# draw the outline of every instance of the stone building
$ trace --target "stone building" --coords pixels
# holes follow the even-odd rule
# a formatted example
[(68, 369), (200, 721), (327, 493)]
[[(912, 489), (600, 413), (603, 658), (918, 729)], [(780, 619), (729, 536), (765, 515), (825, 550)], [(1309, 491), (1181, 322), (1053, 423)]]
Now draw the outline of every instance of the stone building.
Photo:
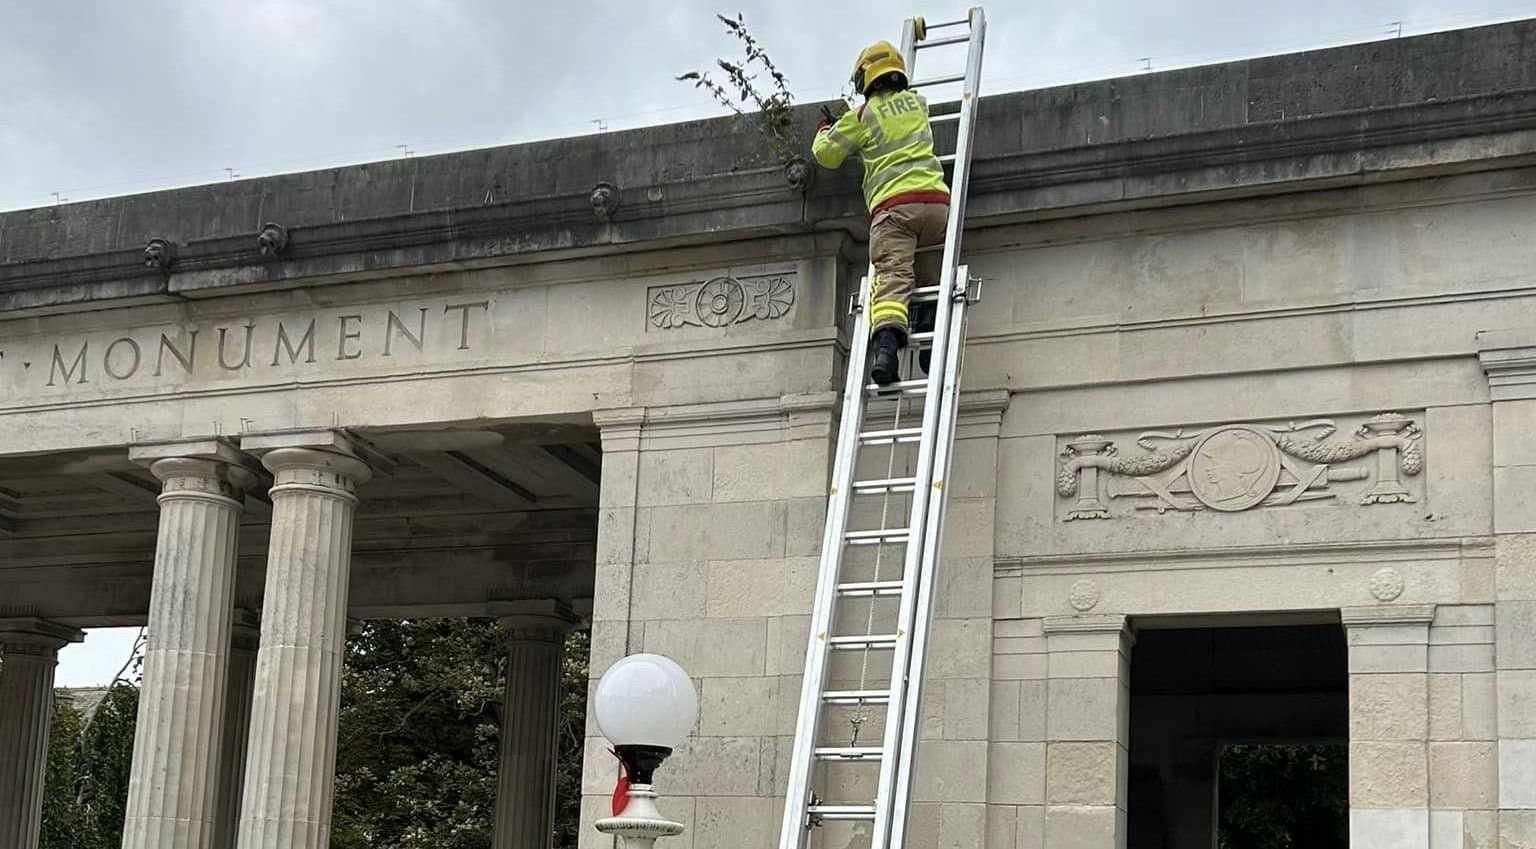
[[(501, 616), (511, 662), (497, 847), (539, 847), (547, 821), (557, 647), (566, 628), (590, 624), (594, 675), (628, 651), (670, 654), (697, 678), (702, 710), (694, 735), (660, 773), (663, 809), (690, 827), (668, 847), (770, 847), (776, 838), (838, 411), (848, 294), (863, 273), (866, 227), (852, 168), (793, 186), (749, 126), (727, 118), (0, 214), (0, 846), (32, 849), (54, 652), (92, 626), (148, 624), (151, 635), (126, 846), (322, 847), (327, 827), (340, 653), (349, 621), (402, 616)], [(1536, 75), (1536, 21), (985, 98), (964, 253), (985, 289), (973, 316), (924, 720), (914, 847), (1211, 846), (1219, 755), (1232, 741), (1347, 743), (1349, 826), (1356, 849), (1536, 846)], [(586, 763), (587, 818), (604, 810), (614, 768), (593, 728)]]

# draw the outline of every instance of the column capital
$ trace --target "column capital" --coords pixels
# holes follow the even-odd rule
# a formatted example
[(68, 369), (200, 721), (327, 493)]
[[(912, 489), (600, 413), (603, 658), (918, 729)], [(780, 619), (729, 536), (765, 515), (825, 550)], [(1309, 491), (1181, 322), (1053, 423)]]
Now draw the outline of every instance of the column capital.
[(1478, 357), (1489, 383), (1491, 400), (1496, 401), (1536, 398), (1536, 328), (1480, 331), (1476, 337)]
[(1128, 616), (1124, 614), (1083, 614), (1081, 615), (1065, 615), (1047, 616), (1042, 619), (1045, 634), (1074, 633), (1096, 633), (1130, 631)]
[(0, 618), (0, 651), (7, 655), (29, 655), (44, 656), (56, 653), (66, 645), (82, 641), (85, 635), (82, 630), (37, 618)]
[[(277, 452), (291, 449), (308, 450), (342, 457), (358, 462), (366, 469), (355, 482), (362, 483), (376, 470), (386, 474), (393, 470), (395, 463), (390, 457), (362, 438), (342, 429), (320, 429), (249, 434), (241, 437), (241, 449), (262, 457), (262, 462), (270, 471), (273, 467), (270, 457)], [(286, 462), (281, 458), (298, 456), (291, 454), (280, 455), (279, 463)]]
[(130, 460), (149, 469), (162, 484), (161, 500), (170, 497), (211, 497), (227, 499), (238, 509), (243, 502), (243, 492), (255, 485), (260, 476), (260, 465), (225, 439), (211, 438), (207, 439), (135, 445), (129, 448)]
[(295, 490), (303, 490), (355, 500), (355, 488), (372, 477), (372, 468), (354, 455), (329, 450), (300, 447), (276, 447), (262, 454), (262, 464), (274, 475), (274, 485), (271, 491), (274, 495)]
[(646, 417), (645, 408), (624, 408), (595, 411), (592, 415), (594, 423), (598, 428), (604, 454), (618, 452), (634, 452), (639, 450), (641, 433)]
[(1346, 628), (1386, 627), (1408, 625), (1428, 625), (1433, 621), (1436, 604), (1420, 604), (1418, 605), (1385, 605), (1343, 608), (1341, 612), (1341, 619)]
[(563, 601), (551, 599), (491, 602), (488, 606), (487, 612), (496, 619), (504, 631), (509, 642), (535, 641), (540, 642), (558, 642), (571, 630), (579, 624), (580, 620)]

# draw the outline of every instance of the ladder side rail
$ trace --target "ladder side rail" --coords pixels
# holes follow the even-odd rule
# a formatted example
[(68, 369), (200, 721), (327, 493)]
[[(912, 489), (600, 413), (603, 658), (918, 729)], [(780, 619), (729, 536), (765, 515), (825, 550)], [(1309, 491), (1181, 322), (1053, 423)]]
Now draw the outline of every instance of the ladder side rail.
[(935, 477), (929, 492), (928, 524), (923, 535), (923, 556), (917, 591), (916, 616), (909, 669), (911, 680), (907, 690), (901, 737), (906, 743), (896, 754), (895, 794), (891, 802), (893, 817), (890, 847), (904, 847), (919, 741), (928, 639), (932, 621), (934, 588), (942, 550), (942, 540), (959, 404), (959, 392), (967, 306), (965, 299), (969, 280), (969, 266), (960, 266), (958, 274), (959, 288), (953, 297), (958, 298), (949, 320), (948, 349), (944, 358), (944, 371), (936, 455), (934, 461)]
[[(973, 140), (985, 22), (981, 8), (973, 8), (969, 14), (972, 40), (968, 50), (951, 188), (951, 202), (944, 243), (944, 254), (931, 366), (924, 412), (924, 442), (920, 445), (917, 476), (929, 490), (934, 474), (934, 452), (942, 382), (950, 370), (948, 353), (962, 340), (950, 338), (951, 325), (968, 186), (971, 146)], [(899, 615), (898, 634), (904, 628), (909, 638), (901, 641), (894, 652), (892, 677), (893, 691), (887, 719), (885, 749), (877, 798), (880, 803), (871, 849), (905, 849), (892, 835), (905, 832), (906, 801), (910, 796), (910, 786), (899, 787), (903, 806), (896, 808), (897, 774), (906, 759), (904, 749), (917, 749), (916, 735), (908, 737), (909, 695), (915, 683), (920, 698), (922, 664), (912, 665), (918, 598), (927, 589), (919, 584), (924, 549), (929, 547), (921, 543), (909, 546), (904, 582), (908, 590)], [(914, 498), (910, 527), (914, 536), (927, 529), (929, 498)], [(909, 785), (911, 773), (907, 770), (901, 780)]]
[(901, 44), (902, 58), (909, 82), (914, 78), (915, 71), (916, 45), (918, 41), (916, 23), (916, 18), (909, 18), (904, 21)]
[[(926, 526), (929, 498), (913, 497), (908, 526), (912, 535), (907, 546), (902, 580), (904, 589), (898, 610), (896, 633), (901, 636), (893, 652), (891, 675), (891, 700), (888, 705), (883, 745), (886, 756), (882, 759), (876, 794), (877, 810), (871, 845), (873, 849), (899, 849), (890, 839), (897, 814), (892, 804), (903, 731), (908, 689), (912, 684), (909, 673), (923, 546), (919, 531)], [(947, 222), (931, 357), (923, 408), (922, 437), (919, 443), (917, 462), (913, 474), (918, 490), (927, 492), (933, 479), (933, 466), (945, 357), (951, 345), (948, 337), (954, 301), (947, 295), (953, 290), (957, 257), (955, 208), (952, 203)], [(913, 21), (908, 20), (904, 28), (903, 46), (909, 79), (915, 75), (916, 41)], [(968, 55), (967, 67), (972, 64), (973, 44)]]
[(824, 689), (831, 627), (841, 569), (848, 510), (864, 408), (864, 379), (869, 341), (868, 301), (873, 271), (872, 265), (860, 286), (849, 348), (840, 424), (829, 495), (816, 594), (814, 600), (801, 697), (785, 803), (780, 849), (799, 849), (806, 835), (811, 773), (822, 714), (821, 694)]
[(983, 9), (974, 6), (970, 11), (972, 42), (968, 50), (964, 85), (961, 100), (951, 180), (951, 197), (949, 217), (946, 227), (943, 266), (946, 271), (953, 269), (958, 265), (966, 211), (979, 90), (986, 24)]
[[(890, 678), (892, 699), (888, 705), (883, 747), (888, 756), (882, 759), (876, 797), (878, 808), (871, 849), (897, 849), (889, 841), (893, 810), (891, 805), (897, 760), (893, 755), (900, 747), (907, 688), (910, 683), (907, 678), (916, 611), (917, 583), (923, 547), (919, 533), (926, 526), (929, 501), (926, 497), (913, 497), (907, 526), (910, 534), (905, 554), (902, 580), (903, 590), (896, 625), (897, 642), (893, 650)], [(923, 436), (920, 442), (914, 475), (918, 491), (928, 491), (932, 480), (939, 410), (938, 395), (942, 384), (943, 358), (949, 346), (947, 338), (953, 304), (952, 298), (940, 297), (936, 305), (935, 337), (923, 408)], [(955, 268), (945, 267), (940, 290), (946, 292), (953, 288)]]

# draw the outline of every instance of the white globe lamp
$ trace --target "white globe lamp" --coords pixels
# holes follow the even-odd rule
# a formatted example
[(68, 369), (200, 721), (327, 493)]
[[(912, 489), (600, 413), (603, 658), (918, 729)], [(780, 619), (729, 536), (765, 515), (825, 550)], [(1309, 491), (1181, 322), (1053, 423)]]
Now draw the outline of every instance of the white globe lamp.
[(636, 654), (620, 659), (600, 678), (594, 697), (594, 709), (598, 728), (612, 744), (630, 782), (623, 801), (616, 800), (615, 816), (596, 822), (598, 831), (623, 836), (626, 847), (650, 847), (658, 837), (680, 834), (684, 826), (664, 818), (655, 806), (656, 795), (652, 788), (655, 770), (687, 736), (697, 720), (697, 699), (692, 680), (678, 664), (666, 657), (653, 654)]

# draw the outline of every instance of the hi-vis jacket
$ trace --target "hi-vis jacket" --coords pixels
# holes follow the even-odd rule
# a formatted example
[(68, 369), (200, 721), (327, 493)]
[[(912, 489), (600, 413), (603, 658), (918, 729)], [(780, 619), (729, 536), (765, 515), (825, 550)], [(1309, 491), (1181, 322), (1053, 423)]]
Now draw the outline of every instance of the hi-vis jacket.
[(849, 154), (858, 154), (864, 163), (863, 193), (871, 215), (896, 204), (932, 202), (947, 203), (950, 197), (940, 162), (935, 155), (926, 100), (911, 89), (877, 94), (856, 110), (845, 112), (832, 127), (818, 131), (812, 145), (812, 153), (817, 162), (827, 168), (838, 168)]

